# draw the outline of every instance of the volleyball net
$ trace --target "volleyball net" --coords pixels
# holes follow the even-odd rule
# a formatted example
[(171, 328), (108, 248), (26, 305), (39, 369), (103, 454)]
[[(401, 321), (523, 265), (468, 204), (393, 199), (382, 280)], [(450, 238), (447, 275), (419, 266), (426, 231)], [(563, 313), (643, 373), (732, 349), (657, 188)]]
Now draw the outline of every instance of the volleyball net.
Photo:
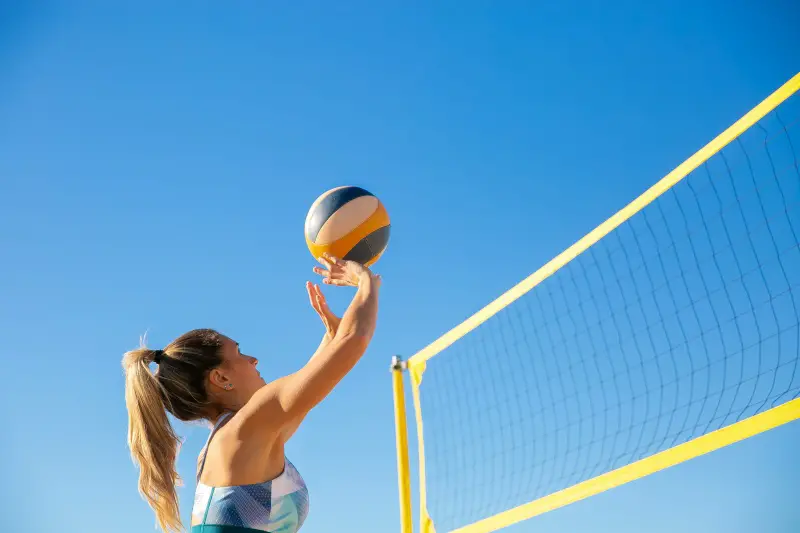
[[(492, 303), (395, 368), (410, 371), (418, 450), (420, 531), (491, 532), (604, 491), (800, 418), (800, 238), (800, 97), (800, 73), (626, 207)], [(402, 383), (396, 376), (398, 459), (403, 530), (410, 531), (410, 496)]]

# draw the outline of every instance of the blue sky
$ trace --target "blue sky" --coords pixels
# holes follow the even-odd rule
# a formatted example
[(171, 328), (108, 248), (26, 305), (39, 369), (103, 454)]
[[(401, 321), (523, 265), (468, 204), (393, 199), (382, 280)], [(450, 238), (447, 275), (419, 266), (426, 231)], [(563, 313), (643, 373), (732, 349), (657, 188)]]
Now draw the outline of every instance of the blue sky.
[[(153, 515), (136, 493), (136, 475), (125, 446), (126, 419), (120, 358), (146, 330), (155, 347), (192, 327), (216, 327), (261, 358), (262, 375), (276, 377), (294, 370), (310, 356), (322, 331), (303, 290), (314, 263), (301, 236), (306, 209), (321, 192), (344, 183), (364, 186), (382, 198), (394, 223), (390, 249), (376, 268), (384, 277), (379, 333), (364, 360), (308, 419), (287, 450), (311, 488), (311, 514), (303, 533), (396, 531), (398, 517), (389, 363), (392, 353), (412, 354), (531, 272), (637, 195), (797, 72), (797, 7), (784, 0), (766, 7), (744, 2), (618, 2), (613, 6), (576, 1), (544, 6), (529, 2), (407, 2), (177, 3), (41, 2), (24, 6), (0, 0), (0, 224), (3, 348), (5, 417), (2, 508), (8, 530), (37, 533), (74, 523), (83, 531), (131, 533), (152, 530)], [(800, 513), (789, 497), (800, 470), (795, 450), (800, 428), (793, 425), (538, 519), (525, 527), (532, 531), (698, 531), (788, 531), (800, 522)], [(183, 517), (188, 517), (195, 457), (207, 434), (204, 426), (179, 426), (186, 440), (178, 466), (187, 483), (181, 491)], [(335, 310), (344, 309), (349, 291), (326, 291)]]

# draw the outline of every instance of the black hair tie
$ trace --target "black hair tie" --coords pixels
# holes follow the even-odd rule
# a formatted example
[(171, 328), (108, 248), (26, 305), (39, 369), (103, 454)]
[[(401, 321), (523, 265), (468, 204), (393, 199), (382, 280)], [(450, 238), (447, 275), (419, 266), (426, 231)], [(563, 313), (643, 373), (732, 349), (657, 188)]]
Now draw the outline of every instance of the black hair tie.
[(160, 364), (165, 354), (164, 351), (159, 349), (154, 351), (154, 355), (153, 360), (156, 364)]

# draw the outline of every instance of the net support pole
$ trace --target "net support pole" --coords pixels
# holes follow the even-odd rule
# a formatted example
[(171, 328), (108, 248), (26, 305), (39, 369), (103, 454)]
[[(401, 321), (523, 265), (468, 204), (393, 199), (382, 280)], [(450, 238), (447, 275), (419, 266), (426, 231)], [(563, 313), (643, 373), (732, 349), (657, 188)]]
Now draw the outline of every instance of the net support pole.
[(406, 368), (406, 363), (398, 356), (393, 356), (391, 367), (393, 388), (397, 462), (400, 512), (400, 533), (412, 533), (411, 487), (409, 461), (407, 425), (405, 401), (405, 392), (403, 378), (403, 372)]

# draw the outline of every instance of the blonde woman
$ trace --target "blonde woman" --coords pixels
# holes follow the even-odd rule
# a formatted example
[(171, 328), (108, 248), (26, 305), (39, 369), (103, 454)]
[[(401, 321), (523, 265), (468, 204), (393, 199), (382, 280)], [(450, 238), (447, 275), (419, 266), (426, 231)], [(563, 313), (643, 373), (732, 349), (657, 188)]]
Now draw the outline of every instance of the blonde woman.
[[(207, 420), (213, 428), (198, 459), (197, 484), (192, 512), (191, 533), (296, 533), (308, 514), (308, 492), (302, 477), (284, 454), (284, 446), (310, 410), (321, 402), (362, 357), (375, 331), (381, 278), (360, 264), (325, 255), (318, 260), (326, 268), (313, 268), (328, 285), (357, 287), (356, 293), (341, 320), (330, 311), (318, 285), (306, 283), (311, 304), (327, 328), (318, 350), (299, 371), (266, 384), (256, 368), (257, 358), (242, 353), (237, 342), (213, 330), (204, 329), (187, 332), (159, 351), (144, 347), (124, 354), (123, 363), (126, 375), (126, 402), (129, 416), (128, 441), (134, 461), (140, 469), (139, 490), (154, 511), (159, 525), (165, 532), (182, 530), (176, 488), (178, 478), (175, 464), (179, 440), (169, 422), (167, 411), (181, 421)], [(149, 367), (154, 361), (158, 369), (153, 373)]]

